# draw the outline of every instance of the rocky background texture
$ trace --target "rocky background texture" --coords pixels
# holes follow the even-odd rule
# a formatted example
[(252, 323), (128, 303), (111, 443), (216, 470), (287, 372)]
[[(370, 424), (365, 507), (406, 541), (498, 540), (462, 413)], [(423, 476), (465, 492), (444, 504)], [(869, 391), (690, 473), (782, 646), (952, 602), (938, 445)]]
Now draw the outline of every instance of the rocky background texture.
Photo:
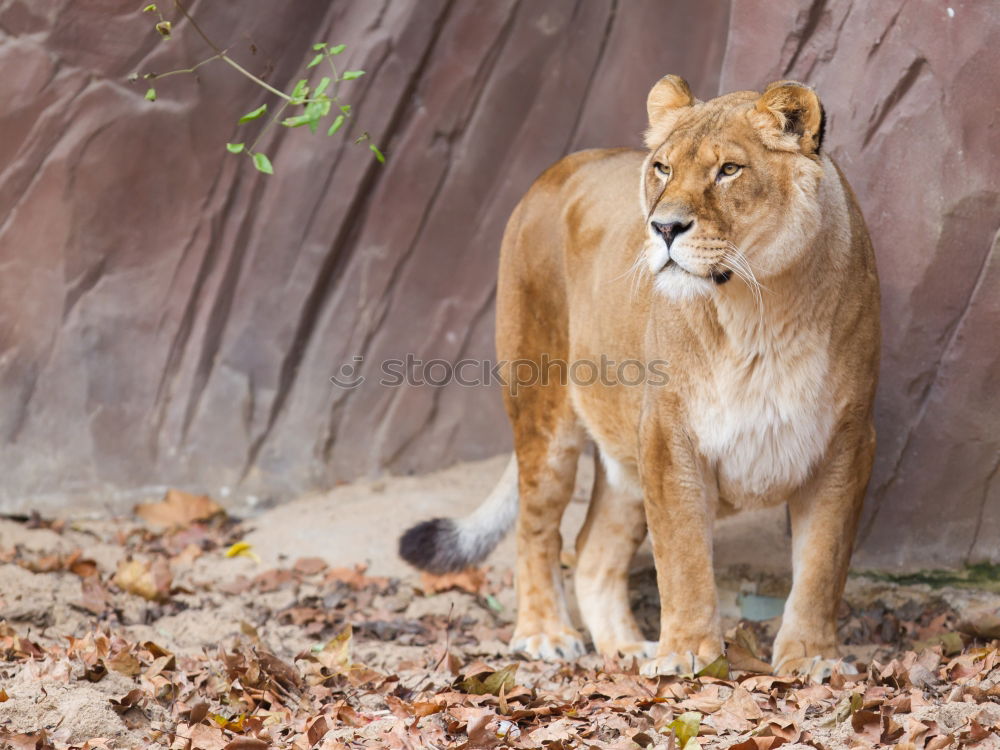
[[(185, 67), (212, 54), (185, 23), (163, 44), (134, 0), (0, 0), (0, 401), (0, 510), (118, 507), (164, 483), (231, 497), (282, 498), (376, 471), (421, 471), (507, 449), (509, 438), (496, 387), (380, 387), (378, 363), (388, 358), (491, 358), (496, 256), (503, 225), (516, 200), (543, 168), (566, 152), (597, 145), (640, 145), (646, 92), (666, 72), (684, 75), (700, 98), (788, 77), (817, 86), (829, 115), (828, 144), (857, 191), (878, 251), (884, 299), (884, 355), (878, 409), (880, 452), (863, 526), (859, 564), (929, 567), (1000, 560), (1000, 147), (1000, 4), (975, 0), (887, 0), (883, 2), (705, 0), (329, 0), (194, 2), (191, 10), (212, 37), (273, 84), (291, 88), (314, 41), (346, 42), (348, 66), (368, 71), (346, 94), (355, 109), (351, 135), (367, 130), (390, 158), (384, 168), (347, 140), (282, 130), (263, 143), (278, 172), (265, 178), (223, 144), (244, 139), (234, 120), (264, 100), (259, 90), (219, 62), (160, 83), (157, 103), (144, 101), (145, 85), (127, 83), (129, 73)], [(357, 355), (366, 384), (346, 391), (329, 379)]]

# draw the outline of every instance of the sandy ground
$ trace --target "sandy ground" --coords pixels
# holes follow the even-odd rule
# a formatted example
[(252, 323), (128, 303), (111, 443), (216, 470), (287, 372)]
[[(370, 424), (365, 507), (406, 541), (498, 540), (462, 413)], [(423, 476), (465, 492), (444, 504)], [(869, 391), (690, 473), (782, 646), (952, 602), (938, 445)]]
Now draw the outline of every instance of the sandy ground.
[[(474, 509), (503, 471), (507, 458), (499, 457), (424, 476), (360, 482), (273, 508), (238, 523), (230, 519), (152, 534), (134, 519), (0, 520), (0, 727), (7, 734), (46, 731), (59, 748), (104, 737), (109, 747), (167, 746), (174, 741), (204, 686), (195, 676), (231, 663), (245, 638), (290, 664), (313, 652), (349, 624), (353, 624), (353, 657), (370, 669), (444, 691), (453, 676), (440, 674), (443, 642), (455, 663), (479, 659), (504, 660), (514, 614), (512, 572), (513, 540), (508, 537), (488, 560), (485, 573), (436, 594), (438, 584), (420, 578), (396, 557), (397, 536), (412, 523), (434, 516), (461, 515)], [(850, 656), (860, 664), (887, 662), (918, 641), (946, 636), (966, 612), (1000, 612), (1000, 598), (987, 592), (894, 585), (857, 577), (850, 581), (840, 630)], [(788, 540), (783, 510), (728, 519), (720, 524), (716, 545), (723, 613), (730, 630), (752, 608), (787, 590)], [(658, 604), (648, 549), (641, 551), (633, 568), (634, 600), (641, 624), (654, 635)], [(568, 551), (585, 515), (592, 464), (582, 460), (577, 491), (564, 519), (563, 533)], [(130, 559), (169, 576), (167, 581), (154, 581), (151, 598), (138, 595), (119, 577)], [(217, 734), (181, 746), (213, 750), (235, 735), (206, 723), (188, 726), (185, 731)], [(366, 733), (396, 705), (383, 695), (368, 706), (361, 697), (354, 710), (370, 710)], [(778, 618), (749, 626), (759, 638), (764, 659)], [(557, 673), (530, 663), (521, 668), (540, 688)], [(120, 705), (137, 686), (146, 692), (142, 711)], [(128, 653), (142, 666), (117, 672), (115, 655)], [(849, 747), (854, 741), (844, 731), (826, 746)], [(950, 708), (959, 724), (973, 714), (971, 707)], [(599, 669), (603, 660), (588, 654), (580, 668)], [(233, 542), (244, 542), (242, 555), (226, 556)], [(163, 653), (171, 654), (171, 672), (163, 671)], [(166, 686), (172, 691), (170, 701), (158, 700)]]
[[(418, 477), (398, 477), (352, 483), (269, 510), (247, 521), (252, 531), (248, 536), (266, 562), (274, 565), (291, 556), (313, 555), (325, 558), (331, 565), (351, 565), (364, 561), (372, 574), (405, 577), (414, 573), (397, 555), (398, 536), (415, 523), (429, 518), (462, 516), (472, 512), (494, 487), (510, 457), (503, 455), (482, 461), (462, 463), (442, 471)], [(784, 508), (775, 508), (722, 519), (716, 531), (716, 565), (723, 577), (739, 577), (739, 571), (788, 577), (789, 571), (790, 540)], [(585, 517), (593, 479), (593, 457), (586, 455), (580, 459), (575, 493), (563, 517), (562, 530), (565, 550), (571, 551)], [(515, 553), (513, 534), (504, 539), (487, 563), (498, 568), (509, 568)], [(653, 567), (648, 541), (641, 548), (634, 563), (635, 571)]]

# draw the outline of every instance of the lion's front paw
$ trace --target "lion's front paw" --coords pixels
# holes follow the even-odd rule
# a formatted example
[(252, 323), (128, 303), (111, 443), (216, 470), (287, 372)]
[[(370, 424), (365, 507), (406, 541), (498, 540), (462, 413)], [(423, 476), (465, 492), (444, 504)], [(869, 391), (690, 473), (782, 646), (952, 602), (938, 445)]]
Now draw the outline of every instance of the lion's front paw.
[(569, 661), (577, 659), (585, 653), (586, 649), (583, 641), (575, 631), (567, 630), (559, 633), (538, 633), (526, 636), (520, 636), (515, 635), (510, 644), (511, 651), (532, 660), (557, 661)]
[(654, 658), (642, 665), (640, 672), (643, 676), (652, 677), (663, 675), (694, 675), (712, 662), (692, 651), (684, 651)]
[(776, 674), (799, 676), (809, 682), (821, 683), (829, 679), (836, 671), (843, 675), (855, 675), (859, 672), (851, 663), (835, 658), (831, 659), (815, 656), (788, 659), (776, 666), (775, 670)]

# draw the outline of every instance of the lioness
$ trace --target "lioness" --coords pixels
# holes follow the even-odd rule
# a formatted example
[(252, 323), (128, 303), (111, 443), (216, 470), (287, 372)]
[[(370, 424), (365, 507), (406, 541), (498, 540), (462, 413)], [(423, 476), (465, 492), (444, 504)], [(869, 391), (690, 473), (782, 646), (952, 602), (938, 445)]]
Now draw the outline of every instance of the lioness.
[[(433, 520), (414, 527), (400, 539), (403, 558), (436, 573), (460, 568), (483, 559), (517, 518), (517, 623), (511, 647), (536, 659), (574, 658), (585, 646), (568, 617), (560, 586), (560, 517), (571, 495), (578, 456), (587, 436), (596, 443), (601, 460), (587, 519), (577, 542), (576, 592), (583, 618), (598, 652), (653, 656), (642, 669), (648, 675), (696, 672), (724, 652), (713, 569), (712, 519), (727, 513), (788, 502), (793, 535), (793, 584), (772, 654), (775, 670), (825, 675), (837, 664), (836, 618), (875, 445), (872, 414), (879, 348), (879, 294), (872, 246), (851, 189), (822, 146), (825, 116), (816, 93), (804, 84), (779, 80), (762, 93), (741, 91), (701, 103), (681, 78), (667, 75), (648, 94), (647, 150), (592, 150), (570, 155), (543, 173), (516, 208), (503, 235), (497, 299), (497, 351), (505, 361), (668, 361), (670, 381), (629, 386), (618, 382), (575, 383), (564, 377), (539, 378), (504, 393), (517, 457), (485, 504), (466, 520)], [(658, 645), (644, 642), (630, 609), (625, 573), (649, 526), (663, 615)], [(518, 374), (508, 365), (508, 382)]]

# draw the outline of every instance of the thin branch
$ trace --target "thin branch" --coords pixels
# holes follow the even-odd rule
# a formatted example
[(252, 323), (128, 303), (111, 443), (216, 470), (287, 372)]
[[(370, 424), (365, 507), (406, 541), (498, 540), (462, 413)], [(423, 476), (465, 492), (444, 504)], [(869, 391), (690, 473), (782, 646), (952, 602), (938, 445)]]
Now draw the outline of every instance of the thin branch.
[(191, 74), (195, 72), (204, 65), (210, 62), (221, 59), (220, 55), (217, 54), (198, 63), (189, 68), (169, 71), (165, 73), (153, 73), (145, 74), (142, 78), (149, 80), (156, 80), (178, 74)]
[(174, 4), (180, 12), (188, 21), (201, 38), (216, 52), (216, 56), (253, 81), (268, 91), (289, 102), (293, 101), (292, 97), (267, 83), (247, 70), (227, 55), (226, 51), (217, 46), (204, 32), (179, 0), (174, 0)]

